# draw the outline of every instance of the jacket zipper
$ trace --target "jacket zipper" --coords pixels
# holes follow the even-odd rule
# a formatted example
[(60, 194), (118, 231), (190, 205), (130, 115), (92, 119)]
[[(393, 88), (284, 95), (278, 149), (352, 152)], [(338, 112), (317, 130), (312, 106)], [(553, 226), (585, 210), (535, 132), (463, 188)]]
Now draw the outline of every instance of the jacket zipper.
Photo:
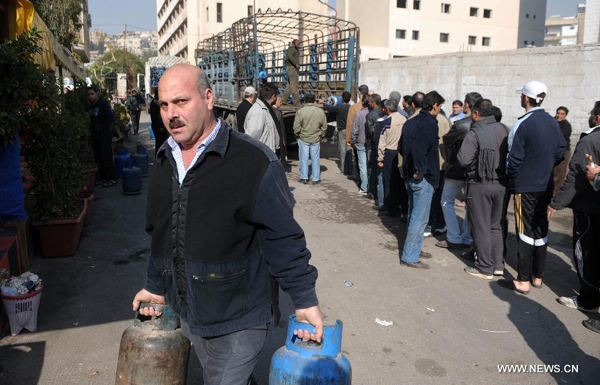
[(197, 281), (203, 282), (207, 279), (223, 279), (236, 277), (245, 274), (245, 270), (242, 270), (237, 272), (229, 274), (224, 275), (220, 275), (213, 273), (211, 273), (207, 275), (192, 275), (193, 279)]

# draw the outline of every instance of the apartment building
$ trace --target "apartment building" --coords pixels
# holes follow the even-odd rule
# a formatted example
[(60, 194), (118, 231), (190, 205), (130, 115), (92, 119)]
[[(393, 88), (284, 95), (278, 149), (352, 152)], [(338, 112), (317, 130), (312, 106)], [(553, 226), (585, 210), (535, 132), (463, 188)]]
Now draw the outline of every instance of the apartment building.
[(586, 6), (583, 4), (578, 4), (577, 13), (575, 16), (563, 17), (549, 17), (546, 21), (546, 27), (544, 43), (545, 46), (564, 46), (582, 44), (583, 42), (585, 19), (585, 12)]
[(586, 0), (586, 17), (585, 21), (583, 43), (586, 44), (596, 44), (600, 42), (600, 0)]
[(544, 46), (546, 0), (371, 0), (367, 1), (345, 0), (336, 0), (337, 17), (355, 22), (360, 28), (361, 61), (438, 54), (452, 52), (489, 51), (506, 50), (532, 46)]
[(195, 64), (194, 54), (199, 42), (227, 29), (236, 21), (254, 14), (254, 10), (265, 10), (269, 8), (274, 10), (279, 8), (328, 15), (328, 6), (317, 0), (170, 0), (157, 0), (158, 55), (169, 55), (187, 58), (190, 63)]

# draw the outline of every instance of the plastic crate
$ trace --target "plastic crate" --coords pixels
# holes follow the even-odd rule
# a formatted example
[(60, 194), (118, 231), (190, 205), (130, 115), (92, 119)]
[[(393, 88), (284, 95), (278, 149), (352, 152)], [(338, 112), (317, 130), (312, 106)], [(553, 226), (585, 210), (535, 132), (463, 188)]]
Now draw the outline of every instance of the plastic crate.
[(12, 336), (18, 335), (21, 331), (24, 328), (31, 332), (37, 331), (37, 317), (43, 286), (32, 293), (20, 296), (9, 296), (1, 295), (3, 306), (8, 318)]

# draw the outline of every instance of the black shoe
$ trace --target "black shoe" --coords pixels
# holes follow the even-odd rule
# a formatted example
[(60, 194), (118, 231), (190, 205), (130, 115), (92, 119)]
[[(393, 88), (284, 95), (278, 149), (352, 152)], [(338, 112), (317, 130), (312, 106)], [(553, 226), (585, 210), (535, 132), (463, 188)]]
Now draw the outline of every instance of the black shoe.
[(112, 187), (116, 186), (117, 183), (116, 180), (107, 180), (103, 182), (102, 186), (106, 188), (108, 187)]
[(466, 252), (463, 252), (460, 256), (468, 260), (474, 261), (477, 259), (476, 254), (474, 250), (470, 250)]
[(300, 179), (299, 182), (303, 184), (307, 184), (309, 183), (307, 179)]
[(370, 200), (374, 199), (374, 197), (371, 193), (367, 193), (364, 197), (368, 199), (372, 199)]
[(437, 247), (451, 249), (460, 249), (463, 247), (462, 244), (453, 243), (446, 240), (441, 240), (443, 241), (439, 241), (435, 244)]
[(588, 329), (597, 333), (600, 333), (600, 320), (589, 319), (582, 322), (584, 326)]
[(430, 266), (427, 264), (420, 261), (416, 263), (409, 263), (402, 260), (400, 260), (400, 265), (406, 266), (411, 268), (420, 269), (430, 269)]

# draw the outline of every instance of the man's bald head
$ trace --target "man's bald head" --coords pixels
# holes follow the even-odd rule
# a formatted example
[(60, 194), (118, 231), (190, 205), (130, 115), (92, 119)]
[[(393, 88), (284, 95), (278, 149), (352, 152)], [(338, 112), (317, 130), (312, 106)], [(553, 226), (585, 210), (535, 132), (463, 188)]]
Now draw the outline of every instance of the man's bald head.
[[(202, 98), (204, 98), (205, 91), (208, 89), (212, 89), (206, 75), (202, 69), (196, 66), (189, 64), (177, 64), (167, 69), (162, 75), (161, 80), (167, 76), (182, 76), (186, 77), (189, 76), (190, 81), (196, 80), (198, 86), (198, 90)], [(159, 84), (160, 87), (160, 81)]]

